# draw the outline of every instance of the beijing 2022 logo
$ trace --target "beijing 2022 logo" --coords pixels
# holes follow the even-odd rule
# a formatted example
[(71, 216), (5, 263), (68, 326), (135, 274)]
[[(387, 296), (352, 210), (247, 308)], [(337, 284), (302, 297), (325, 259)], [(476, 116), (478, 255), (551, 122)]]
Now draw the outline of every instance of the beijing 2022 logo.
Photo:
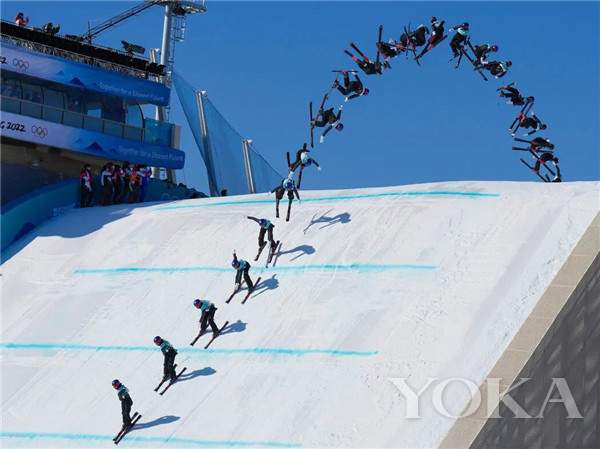
[(45, 138), (48, 134), (48, 129), (40, 126), (32, 125), (31, 130), (34, 135), (36, 135), (41, 138)]
[(29, 67), (29, 62), (25, 60), (17, 58), (13, 58), (12, 62), (13, 66), (14, 66), (21, 71), (27, 71)]

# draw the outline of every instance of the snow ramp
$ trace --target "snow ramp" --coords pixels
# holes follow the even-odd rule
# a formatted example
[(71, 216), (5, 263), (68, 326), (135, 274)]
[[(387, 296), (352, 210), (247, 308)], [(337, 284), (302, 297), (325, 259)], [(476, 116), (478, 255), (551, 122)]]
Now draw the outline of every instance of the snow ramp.
[[(121, 425), (120, 406), (110, 381), (117, 377), (130, 389), (135, 409), (143, 415), (138, 427), (119, 444), (128, 447), (362, 447), (435, 448), (441, 443), (456, 421), (441, 415), (424, 394), (418, 419), (407, 419), (407, 402), (393, 379), (405, 378), (416, 390), (431, 378), (464, 377), (479, 386), (503, 353), (599, 211), (600, 182), (553, 183), (455, 182), (372, 189), (302, 192), (302, 204), (294, 202), (290, 222), (274, 218), (274, 203), (268, 195), (187, 200), (179, 202), (73, 210), (49, 221), (9, 248), (8, 260), (2, 265), (2, 423), (0, 445), (4, 448), (114, 447), (111, 440)], [(206, 298), (217, 304), (216, 324), (231, 323), (207, 351), (202, 348), (207, 336), (192, 348), (189, 344), (197, 332), (199, 313), (192, 305), (194, 298)], [(152, 391), (162, 376), (162, 356), (151, 341), (156, 334), (168, 339), (179, 351), (176, 362), (187, 372), (163, 397)], [(251, 278), (263, 277), (255, 293), (242, 305), (242, 292), (226, 305), (235, 278), (230, 263), (232, 250), (252, 263)], [(245, 217), (271, 217), (282, 246), (271, 267), (264, 269), (266, 251), (256, 263), (258, 226)], [(469, 401), (465, 388), (449, 391), (449, 409), (459, 414)]]

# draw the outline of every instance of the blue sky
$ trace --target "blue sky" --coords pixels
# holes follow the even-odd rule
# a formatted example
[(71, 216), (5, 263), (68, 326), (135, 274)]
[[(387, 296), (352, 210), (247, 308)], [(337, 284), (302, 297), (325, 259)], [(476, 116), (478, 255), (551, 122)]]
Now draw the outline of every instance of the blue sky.
[[(499, 44), (498, 58), (513, 60), (511, 72), (502, 80), (483, 81), (465, 64), (456, 71), (449, 62), (448, 39), (422, 61), (422, 68), (402, 57), (392, 61), (393, 68), (381, 77), (363, 77), (372, 94), (345, 105), (343, 133), (332, 132), (325, 145), (318, 145), (312, 155), (323, 165), (323, 171), (306, 170), (302, 187), (314, 189), (397, 185), (446, 180), (537, 180), (518, 160), (522, 154), (511, 151), (512, 142), (507, 129), (518, 109), (503, 103), (494, 90), (503, 83), (515, 81), (525, 94), (537, 97), (534, 110), (549, 126), (542, 135), (555, 142), (565, 181), (600, 179), (600, 69), (599, 2), (224, 2), (207, 2), (208, 13), (188, 18), (186, 39), (176, 47), (176, 69), (192, 84), (208, 92), (210, 98), (241, 135), (253, 139), (256, 147), (280, 172), (285, 171), (285, 151), (295, 151), (307, 138), (307, 101), (318, 102), (333, 79), (331, 69), (352, 68), (352, 61), (342, 52), (352, 40), (368, 54), (373, 56), (378, 24), (385, 25), (385, 38), (398, 37), (405, 24), (427, 23), (431, 14), (446, 20), (448, 27), (468, 20), (473, 41)], [(94, 24), (134, 5), (129, 2), (4, 2), (1, 17), (12, 19), (17, 10), (23, 10), (37, 27), (48, 21), (61, 24), (63, 33), (75, 34), (85, 32), (88, 18)], [(98, 43), (117, 47), (122, 38), (148, 47), (159, 47), (163, 12), (157, 7), (99, 36)], [(188, 158), (183, 182), (206, 189), (205, 173), (190, 133), (185, 129), (182, 142)], [(185, 119), (178, 105), (173, 106), (171, 120), (185, 126)]]

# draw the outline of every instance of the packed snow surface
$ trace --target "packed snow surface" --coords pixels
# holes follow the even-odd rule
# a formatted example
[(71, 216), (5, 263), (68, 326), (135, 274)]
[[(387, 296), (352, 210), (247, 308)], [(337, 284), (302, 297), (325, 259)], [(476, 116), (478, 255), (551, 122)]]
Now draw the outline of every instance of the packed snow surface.
[[(372, 189), (301, 192), (303, 203), (294, 202), (290, 222), (274, 218), (274, 205), (269, 194), (75, 210), (54, 218), (11, 247), (2, 268), (2, 388), (0, 445), (4, 448), (114, 447), (111, 439), (121, 426), (120, 405), (110, 382), (117, 377), (130, 389), (135, 409), (143, 415), (139, 426), (121, 442), (124, 447), (355, 447), (436, 448), (454, 421), (437, 413), (426, 399), (421, 402), (421, 419), (406, 420), (406, 402), (390, 378), (405, 378), (417, 389), (429, 378), (465, 377), (479, 385), (505, 349), (600, 208), (600, 183), (560, 183), (455, 182)], [(224, 333), (205, 351), (206, 335), (193, 348), (188, 344), (197, 333), (199, 313), (192, 305), (194, 298), (205, 298), (217, 303), (216, 324), (231, 323)], [(161, 335), (178, 348), (177, 364), (187, 372), (163, 397), (152, 391), (162, 376), (162, 355), (152, 342), (154, 335)], [(263, 277), (256, 293), (242, 306), (243, 292), (224, 304), (233, 287), (234, 272), (230, 265), (232, 251), (252, 263), (251, 278)], [(245, 215), (271, 218), (282, 247), (273, 267), (265, 270), (266, 249), (256, 263), (258, 226)], [(464, 388), (451, 394), (449, 411), (460, 412), (468, 400)]]

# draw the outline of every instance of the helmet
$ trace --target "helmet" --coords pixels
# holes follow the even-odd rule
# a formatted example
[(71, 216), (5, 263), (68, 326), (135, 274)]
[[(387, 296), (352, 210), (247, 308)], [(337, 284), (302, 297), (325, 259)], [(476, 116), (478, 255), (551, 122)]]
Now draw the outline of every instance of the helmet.
[(153, 340), (156, 345), (160, 345), (162, 342), (163, 341), (161, 337), (159, 336), (155, 336)]
[(116, 389), (119, 388), (121, 384), (119, 380), (118, 379), (114, 379), (112, 382), (113, 389), (114, 388)]
[(465, 22), (463, 25), (463, 28), (467, 28), (468, 30), (469, 26), (469, 23)]
[(363, 95), (367, 95), (369, 94), (369, 90), (368, 88), (364, 88), (362, 94)]
[(261, 218), (259, 221), (260, 226), (263, 227), (268, 225), (268, 221), (267, 219)]
[(498, 50), (498, 46), (494, 44), (495, 45), (491, 45), (490, 50), (493, 52), (497, 52)]
[(545, 124), (541, 124), (540, 127), (541, 130), (545, 130), (547, 127), (547, 125)]
[(433, 22), (437, 21), (437, 17), (433, 16), (432, 15), (431, 20), (432, 24)]
[(338, 131), (342, 131), (344, 127), (345, 126), (341, 123), (338, 123), (335, 128)]
[(293, 182), (290, 178), (286, 178), (283, 182), (283, 187), (286, 189), (291, 189), (293, 186)]
[(507, 67), (508, 67), (512, 66), (512, 62), (509, 60), (510, 61), (506, 61), (506, 63)]
[(202, 303), (203, 302), (199, 299), (195, 299), (193, 303), (193, 304), (196, 308), (200, 308)]
[(233, 260), (231, 264), (233, 268), (236, 268), (236, 270), (239, 266), (240, 265), (239, 260)]
[(559, 163), (559, 158), (555, 156), (553, 160), (554, 161), (552, 162)]

